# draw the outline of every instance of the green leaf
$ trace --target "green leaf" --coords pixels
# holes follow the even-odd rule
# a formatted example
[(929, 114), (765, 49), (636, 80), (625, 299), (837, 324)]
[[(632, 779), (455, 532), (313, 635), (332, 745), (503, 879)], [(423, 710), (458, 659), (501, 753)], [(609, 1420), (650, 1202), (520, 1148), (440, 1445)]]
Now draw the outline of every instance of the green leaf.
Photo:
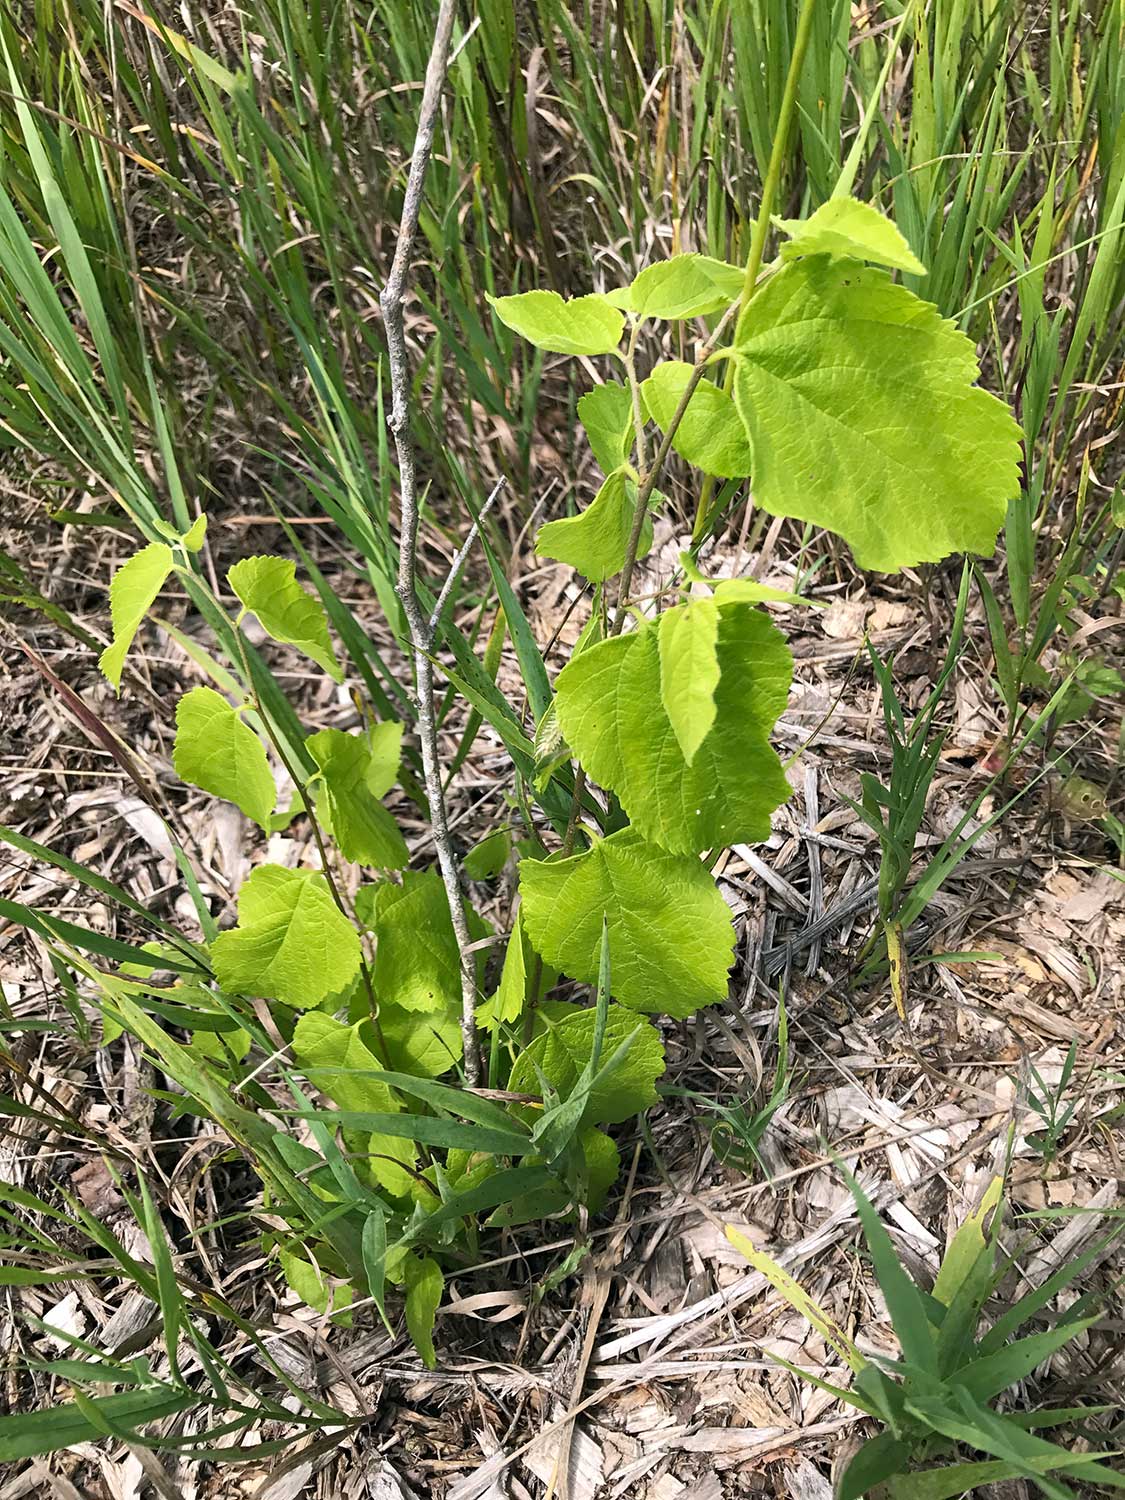
[(234, 565), (228, 572), (228, 581), (245, 609), (254, 613), (263, 629), (275, 641), (294, 646), (318, 664), (337, 682), (342, 682), (343, 674), (329, 639), (327, 616), (321, 603), (296, 581), (296, 563), (290, 559), (273, 556), (252, 556)]
[(850, 1461), (840, 1481), (838, 1500), (859, 1500), (877, 1486), (895, 1475), (903, 1473), (909, 1462), (914, 1446), (911, 1442), (897, 1438), (891, 1431), (886, 1430), (863, 1444)]
[(436, 1078), (453, 1068), (462, 1056), (463, 1046), (459, 1013), (454, 1005), (444, 1011), (418, 1012), (380, 1001), (379, 1021), (391, 1069), (426, 1078)]
[[(477, 1023), (484, 1028), (492, 1031), (499, 1021), (514, 1023), (523, 1015), (528, 996), (528, 984), (536, 969), (536, 954), (528, 938), (520, 909), (516, 913), (512, 931), (506, 948), (503, 966), (496, 994), (477, 1008)], [(552, 969), (539, 962), (539, 997), (548, 992), (557, 978)]]
[(806, 220), (776, 219), (777, 226), (790, 238), (781, 248), (781, 259), (788, 261), (800, 256), (821, 254), (870, 262), (920, 276), (926, 274), (926, 267), (914, 254), (905, 238), (895, 224), (871, 205), (849, 198), (838, 198), (827, 201)]
[(936, 1345), (922, 1293), (903, 1267), (895, 1250), (893, 1242), (878, 1213), (854, 1177), (845, 1170), (844, 1175), (854, 1200), (875, 1273), (905, 1360), (930, 1376), (937, 1373)]
[[(105, 1427), (134, 1431), (150, 1423), (198, 1405), (200, 1397), (192, 1390), (175, 1390), (163, 1386), (90, 1399), (85, 1402), (85, 1412), (73, 1403), (62, 1403), (34, 1412), (22, 1412), (0, 1417), (0, 1463), (8, 1464), (47, 1454), (84, 1442), (101, 1440), (105, 1435)], [(94, 1418), (99, 1418), (104, 1425), (98, 1425)]]
[(401, 751), (404, 728), (403, 723), (393, 720), (385, 720), (371, 725), (366, 736), (369, 754), (369, 760), (366, 778), (368, 790), (376, 797), (381, 798), (394, 786), (398, 779), (401, 765)]
[(746, 309), (736, 335), (734, 397), (752, 444), (754, 500), (770, 514), (796, 517), (833, 530), (847, 540), (860, 567), (889, 571), (963, 551), (991, 554), (1010, 499), (1018, 493), (1019, 428), (1004, 404), (974, 384), (980, 372), (972, 342), (932, 306), (891, 281), (885, 272), (816, 255), (787, 266), (765, 284)]
[(726, 1238), (820, 1335), (856, 1376), (869, 1367), (868, 1363), (844, 1330), (828, 1312), (822, 1308), (786, 1270), (732, 1225), (725, 1228)]
[(595, 355), (613, 353), (620, 342), (624, 326), (624, 316), (605, 297), (595, 294), (565, 300), (555, 291), (537, 290), (515, 295), (487, 298), (502, 323), (542, 350), (569, 355)]
[(125, 657), (140, 625), (162, 587), (173, 565), (173, 555), (169, 546), (156, 542), (145, 546), (116, 571), (110, 585), (110, 608), (114, 641), (102, 653), (99, 661), (100, 669), (118, 692)]
[(464, 858), (463, 867), (469, 878), (475, 880), (486, 880), (494, 878), (502, 871), (511, 852), (512, 845), (511, 830), (505, 827), (495, 830), (478, 843)]
[[(1073, 1469), (1080, 1478), (1091, 1484), (1100, 1483), (1115, 1488), (1125, 1488), (1125, 1476), (1096, 1461), (1100, 1455), (1081, 1454), (1082, 1464), (1072, 1463), (1074, 1456), (1054, 1444), (1022, 1431), (1016, 1422), (972, 1401), (965, 1392), (959, 1392), (956, 1406), (945, 1398), (953, 1393), (946, 1392), (945, 1397), (914, 1395), (907, 1402), (908, 1413), (951, 1440), (991, 1454), (1004, 1461), (1022, 1466), (1021, 1472), (1044, 1474), (1057, 1469)], [(1070, 1494), (1064, 1488), (1045, 1491), (1050, 1494)]]
[(586, 1128), (580, 1133), (579, 1140), (584, 1159), (586, 1180), (586, 1192), (584, 1200), (591, 1211), (597, 1211), (603, 1204), (609, 1190), (619, 1175), (621, 1162), (617, 1146), (609, 1136), (595, 1128)]
[(432, 1369), (437, 1365), (432, 1336), (436, 1313), (444, 1287), (444, 1278), (439, 1265), (432, 1257), (419, 1258), (411, 1256), (405, 1261), (405, 1313), (407, 1326), (411, 1339), (427, 1367)]
[(1058, 1350), (1089, 1328), (1097, 1318), (1060, 1323), (1050, 1329), (1015, 1341), (990, 1354), (971, 1360), (949, 1377), (950, 1383), (963, 1387), (977, 1400), (986, 1402), (1023, 1379)]
[[(623, 1042), (631, 1038), (630, 1047), (606, 1077), (599, 1077), (591, 1088), (581, 1118), (581, 1125), (621, 1123), (657, 1102), (656, 1081), (664, 1072), (664, 1050), (657, 1029), (620, 1005), (608, 1008), (601, 1060), (606, 1061)], [(538, 1035), (515, 1060), (508, 1085), (510, 1091), (541, 1095), (540, 1074), (564, 1099), (572, 1092), (592, 1055), (596, 1018), (594, 1009), (576, 1009)]]
[(393, 1336), (394, 1332), (387, 1316), (385, 1304), (386, 1260), (387, 1251), (386, 1218), (382, 1208), (374, 1208), (366, 1218), (362, 1233), (361, 1246), (364, 1269), (369, 1289), (381, 1319), (388, 1332)]
[[(768, 837), (771, 812), (789, 796), (789, 785), (768, 737), (787, 700), (792, 662), (785, 640), (763, 612), (738, 602), (718, 608), (717, 658), (720, 675), (714, 694), (714, 715), (689, 764), (662, 697), (661, 642), (669, 631), (675, 640), (684, 611), (698, 609), (701, 601), (666, 612), (632, 632), (597, 644), (570, 662), (558, 678), (555, 703), (562, 732), (590, 776), (618, 795), (638, 833), (670, 850), (683, 853)], [(690, 710), (679, 714), (688, 743)]]
[(683, 253), (645, 268), (628, 287), (609, 294), (609, 300), (616, 306), (639, 316), (675, 320), (691, 318), (725, 310), (742, 292), (745, 276), (742, 268), (700, 254)]
[(628, 461), (634, 440), (634, 420), (630, 391), (618, 381), (608, 380), (585, 393), (577, 402), (577, 410), (596, 460), (606, 475), (610, 475)]
[(990, 1460), (958, 1463), (935, 1468), (917, 1469), (891, 1482), (888, 1492), (891, 1500), (960, 1500), (964, 1496), (980, 1495), (986, 1486), (997, 1485), (1007, 1479), (1020, 1478), (1028, 1474), (1046, 1474), (1058, 1471), (1081, 1470), (1084, 1465), (1095, 1467), (1086, 1453), (1068, 1453), (1059, 1447), (1053, 1455), (1024, 1456), (1020, 1461)]
[[(378, 869), (403, 869), (410, 860), (406, 844), (391, 814), (384, 808), (372, 786), (386, 784), (387, 764), (376, 765), (366, 736), (328, 728), (309, 737), (305, 743), (323, 778), (323, 793), (317, 797), (317, 811), (347, 860)], [(398, 729), (397, 739), (401, 742), (401, 726), (392, 726)]]
[[(371, 1075), (380, 1072), (380, 1062), (362, 1040), (360, 1023), (348, 1026), (316, 1010), (301, 1016), (294, 1030), (291, 1046), (295, 1057), (313, 1084), (343, 1110), (394, 1114), (401, 1110), (400, 1101), (384, 1081)], [(351, 1150), (370, 1153), (368, 1165), (375, 1180), (393, 1194), (401, 1197), (410, 1191), (414, 1180), (407, 1168), (415, 1163), (417, 1154), (411, 1141), (376, 1133), (347, 1144)]]
[(672, 727), (686, 764), (690, 766), (701, 744), (710, 731), (716, 716), (715, 691), (720, 681), (720, 668), (717, 654), (720, 611), (715, 599), (701, 599), (666, 612), (658, 633), (661, 702)]
[(827, 608), (827, 602), (787, 591), (746, 578), (722, 579), (714, 585), (714, 597), (718, 603), (746, 602), (754, 604), (770, 602), (817, 608)]
[[(713, 382), (703, 378), (696, 387), (672, 440), (674, 450), (704, 473), (723, 478), (742, 477), (752, 472), (752, 455), (747, 433), (731, 396)], [(651, 417), (663, 431), (667, 431), (693, 374), (693, 365), (678, 361), (667, 361), (656, 366), (642, 385), (644, 400)]]
[[(321, 1314), (347, 1306), (352, 1299), (347, 1287), (333, 1284), (317, 1266), (300, 1254), (282, 1249), (279, 1253), (279, 1260), (287, 1284), (306, 1305)], [(346, 1316), (336, 1321), (350, 1324), (350, 1317)]]
[[(443, 882), (435, 870), (405, 873), (401, 886), (385, 883), (363, 889), (357, 898), (357, 911), (376, 931), (377, 941), (373, 976), (376, 993), (380, 1001), (412, 1011), (444, 1012), (460, 1005), (461, 987), (459, 954)], [(466, 906), (473, 937), (485, 936), (488, 930), (473, 910)]]
[(985, 1232), (1000, 1201), (1003, 1188), (1003, 1177), (997, 1176), (991, 1180), (976, 1211), (967, 1217), (958, 1229), (945, 1252), (933, 1289), (933, 1296), (946, 1307), (950, 1306), (962, 1284), (988, 1245)]
[[(593, 581), (600, 582), (616, 575), (623, 568), (632, 527), (636, 500), (636, 485), (623, 469), (619, 469), (605, 480), (591, 504), (577, 515), (548, 522), (541, 527), (536, 538), (537, 556), (563, 562)], [(653, 535), (651, 518), (646, 515), (638, 549), (638, 559), (645, 557), (651, 548)]]
[(357, 931), (335, 905), (324, 876), (318, 872), (289, 870), (274, 864), (257, 867), (238, 893), (239, 925), (219, 935), (211, 945), (211, 955), (220, 984), (227, 990), (274, 999), (295, 1008), (307, 1009), (344, 990), (359, 969), (361, 949)]
[(277, 795), (264, 744), (223, 696), (207, 686), (199, 685), (182, 697), (177, 705), (173, 762), (176, 773), (183, 781), (231, 802), (268, 833)]
[(205, 539), (207, 527), (207, 518), (205, 514), (200, 514), (185, 533), (179, 539), (182, 545), (187, 552), (194, 554), (200, 552)]
[(675, 855), (646, 842), (634, 829), (626, 829), (567, 859), (523, 860), (520, 865), (523, 919), (534, 946), (550, 962), (577, 980), (596, 981), (604, 915), (608, 924), (614, 995), (630, 1008), (685, 1017), (702, 1005), (725, 998), (734, 936), (727, 905), (698, 859)]

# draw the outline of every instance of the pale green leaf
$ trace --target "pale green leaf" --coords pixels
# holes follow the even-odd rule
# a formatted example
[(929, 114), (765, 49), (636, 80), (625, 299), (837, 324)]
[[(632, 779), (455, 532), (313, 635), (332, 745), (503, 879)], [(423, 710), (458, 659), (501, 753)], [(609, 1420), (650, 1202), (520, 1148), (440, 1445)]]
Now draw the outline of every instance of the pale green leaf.
[(672, 851), (689, 852), (768, 837), (771, 813), (789, 794), (788, 782), (768, 738), (787, 700), (793, 662), (783, 636), (760, 610), (735, 602), (719, 608), (717, 655), (720, 674), (714, 693), (714, 719), (688, 764), (662, 700), (660, 640), (690, 605), (667, 611), (633, 632), (600, 643), (573, 660), (558, 677), (555, 700), (560, 726), (585, 769), (599, 783), (617, 794), (638, 833)]
[[(372, 791), (372, 784), (383, 785), (387, 768), (375, 766), (367, 736), (327, 728), (307, 738), (306, 747), (320, 770), (322, 789), (317, 797), (317, 810), (323, 824), (334, 837), (342, 853), (350, 861), (378, 869), (402, 869), (409, 861), (409, 852), (394, 819)], [(401, 740), (401, 726), (391, 726), (398, 729)]]
[(933, 1297), (944, 1306), (949, 1307), (989, 1244), (985, 1232), (1000, 1201), (1003, 1188), (1003, 1179), (998, 1176), (992, 1179), (977, 1210), (962, 1223), (946, 1249), (932, 1292)]
[(860, 566), (887, 571), (965, 551), (991, 555), (1010, 500), (1018, 493), (1019, 428), (1004, 404), (974, 384), (980, 372), (972, 344), (961, 331), (884, 272), (817, 255), (788, 265), (765, 284), (748, 306), (737, 333), (734, 396), (752, 443), (754, 501), (771, 514), (793, 516), (833, 530), (846, 538)]
[(357, 931), (335, 905), (324, 876), (318, 872), (290, 870), (273, 864), (257, 867), (239, 891), (239, 926), (218, 936), (210, 947), (218, 981), (227, 990), (277, 1000), (295, 1008), (307, 1009), (344, 990), (359, 969), (361, 949)]
[(437, 1364), (433, 1341), (433, 1326), (444, 1287), (444, 1277), (439, 1265), (432, 1257), (418, 1258), (410, 1255), (404, 1264), (406, 1322), (411, 1339), (427, 1367), (431, 1369)]
[[(673, 438), (672, 447), (687, 461), (708, 474), (718, 477), (743, 477), (752, 471), (752, 455), (746, 431), (731, 397), (715, 383), (703, 378), (695, 389)], [(653, 420), (665, 432), (669, 427), (693, 373), (693, 365), (678, 361), (668, 361), (656, 366), (642, 386), (646, 407)]]
[(813, 1299), (788, 1272), (767, 1254), (759, 1249), (740, 1231), (733, 1225), (728, 1225), (725, 1231), (727, 1239), (747, 1260), (823, 1338), (826, 1344), (838, 1354), (855, 1374), (861, 1372), (868, 1363), (837, 1321)]
[[(361, 1037), (363, 1023), (346, 1025), (316, 1010), (300, 1016), (291, 1043), (294, 1056), (315, 1086), (342, 1110), (384, 1114), (400, 1113), (402, 1103), (390, 1087), (380, 1079), (363, 1075), (381, 1071), (383, 1066)], [(396, 1197), (410, 1193), (415, 1179), (410, 1169), (418, 1158), (415, 1143), (405, 1138), (357, 1131), (345, 1131), (345, 1143), (352, 1154), (367, 1155), (367, 1164), (375, 1181)]]
[(390, 1069), (421, 1078), (436, 1078), (453, 1068), (460, 1059), (463, 1051), (459, 1009), (454, 1003), (442, 1011), (422, 1012), (380, 1002), (379, 1011), (380, 1028), (387, 1048)]
[(683, 253), (652, 265), (641, 271), (630, 286), (609, 295), (615, 305), (638, 316), (677, 320), (710, 314), (724, 310), (741, 295), (745, 274), (742, 268), (700, 254)]
[(626, 829), (567, 859), (523, 860), (520, 866), (523, 919), (535, 948), (550, 962), (577, 980), (597, 980), (604, 914), (608, 927), (613, 992), (618, 1000), (631, 1008), (685, 1017), (700, 1006), (725, 998), (733, 947), (733, 930), (727, 905), (703, 865), (695, 857), (676, 855), (647, 842), (634, 830)]
[(634, 439), (634, 418), (629, 390), (619, 382), (610, 380), (594, 387), (578, 400), (577, 409), (595, 458), (605, 474), (611, 474), (628, 461)]
[(500, 297), (488, 296), (488, 300), (499, 318), (506, 326), (542, 350), (569, 355), (596, 355), (614, 352), (620, 342), (624, 326), (624, 316), (605, 297), (595, 294), (565, 300), (555, 291), (536, 290), (516, 295)]
[(196, 553), (200, 551), (205, 540), (207, 525), (207, 518), (205, 514), (200, 514), (180, 539), (185, 550), (190, 553)]
[(292, 560), (274, 556), (252, 556), (234, 565), (228, 572), (228, 582), (245, 608), (256, 615), (264, 631), (276, 641), (294, 646), (317, 663), (337, 682), (343, 681), (343, 674), (330, 642), (327, 617), (322, 604), (295, 580), (296, 564)]
[(173, 762), (177, 775), (184, 781), (231, 802), (268, 833), (277, 795), (264, 744), (223, 696), (207, 686), (198, 685), (181, 698), (177, 706)]
[[(443, 1012), (461, 1004), (461, 985), (459, 955), (443, 882), (435, 869), (422, 872), (406, 871), (401, 885), (382, 883), (359, 891), (356, 911), (374, 928), (377, 940), (374, 967), (374, 984), (378, 1000), (411, 1011)], [(489, 931), (474, 911), (466, 906), (472, 936), (481, 937)]]
[(368, 732), (369, 763), (366, 779), (367, 787), (375, 797), (382, 798), (398, 781), (401, 762), (401, 751), (404, 728), (403, 723), (393, 720), (385, 720), (372, 725)]
[[(636, 485), (620, 468), (605, 480), (592, 503), (577, 515), (548, 522), (541, 527), (536, 538), (536, 555), (565, 563), (597, 583), (613, 577), (623, 568), (635, 510)], [(645, 516), (637, 558), (646, 556), (652, 545), (652, 521)]]
[[(584, 1125), (621, 1123), (657, 1101), (655, 1082), (664, 1073), (664, 1051), (658, 1031), (650, 1024), (622, 1006), (609, 1006), (601, 1052), (603, 1065), (627, 1038), (632, 1038), (628, 1049), (618, 1063), (592, 1087), (581, 1119)], [(514, 1062), (508, 1085), (510, 1091), (541, 1095), (540, 1074), (564, 1099), (570, 1094), (592, 1055), (596, 1016), (595, 1010), (568, 1008), (568, 1014), (537, 1036)]]
[(777, 219), (777, 225), (790, 239), (781, 248), (782, 260), (819, 253), (871, 262), (916, 275), (925, 275), (926, 267), (914, 254), (905, 238), (894, 223), (869, 204), (848, 198), (830, 199), (805, 220)]
[(157, 541), (146, 546), (136, 553), (116, 571), (110, 585), (110, 606), (113, 635), (112, 643), (102, 652), (99, 662), (102, 672), (118, 692), (125, 657), (140, 625), (162, 587), (174, 562), (170, 548)]
[(690, 766), (699, 747), (710, 731), (716, 716), (715, 692), (721, 676), (717, 652), (720, 611), (715, 599), (700, 599), (665, 613), (658, 634), (661, 703), (671, 724), (686, 764)]
[(590, 1211), (596, 1211), (602, 1206), (609, 1191), (619, 1174), (621, 1162), (617, 1146), (609, 1136), (596, 1128), (584, 1128), (580, 1134), (579, 1141), (583, 1152), (587, 1182), (585, 1200)]
[(528, 986), (534, 974), (538, 973), (538, 993), (541, 997), (552, 988), (557, 978), (555, 971), (538, 958), (528, 938), (520, 909), (516, 913), (496, 994), (477, 1008), (477, 1022), (483, 1029), (492, 1030), (500, 1020), (514, 1024), (523, 1014), (528, 998)]
[(466, 874), (470, 879), (480, 881), (495, 878), (503, 869), (511, 852), (512, 840), (510, 829), (505, 827), (495, 830), (478, 843), (464, 858), (463, 867)]
[[(323, 1272), (302, 1255), (283, 1249), (279, 1253), (279, 1260), (284, 1277), (291, 1290), (310, 1308), (323, 1316), (330, 1308), (334, 1312), (349, 1305), (352, 1298), (347, 1286), (332, 1283)], [(346, 1326), (350, 1324), (350, 1315), (345, 1312), (334, 1320)]]
[(827, 608), (827, 601), (815, 599), (744, 578), (734, 578), (721, 580), (714, 588), (714, 598), (721, 604), (736, 602), (757, 603), (770, 602), (819, 608)]

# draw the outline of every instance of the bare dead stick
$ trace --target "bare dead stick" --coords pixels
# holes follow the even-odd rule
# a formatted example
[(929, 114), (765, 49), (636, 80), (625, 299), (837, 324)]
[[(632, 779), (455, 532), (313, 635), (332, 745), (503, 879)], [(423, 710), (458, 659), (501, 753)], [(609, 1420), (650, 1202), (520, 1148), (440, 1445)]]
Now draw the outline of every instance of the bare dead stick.
[(440, 770), (431, 648), (433, 632), (420, 604), (417, 583), (417, 546), (419, 511), (414, 446), (409, 421), (410, 374), (404, 332), (404, 300), (418, 226), (424, 179), (432, 149), (438, 110), (448, 62), (456, 0), (440, 0), (396, 246), (389, 278), (380, 295), (388, 346), (392, 401), (389, 425), (394, 439), (400, 479), (400, 550), (396, 593), (402, 605), (412, 646), (416, 684), (419, 735), (425, 785), (435, 845), (459, 953), (462, 994), (462, 1029), (465, 1077), (468, 1087), (480, 1086), (480, 1059), (475, 1022), (476, 990), (475, 969), (457, 861), (450, 835)]

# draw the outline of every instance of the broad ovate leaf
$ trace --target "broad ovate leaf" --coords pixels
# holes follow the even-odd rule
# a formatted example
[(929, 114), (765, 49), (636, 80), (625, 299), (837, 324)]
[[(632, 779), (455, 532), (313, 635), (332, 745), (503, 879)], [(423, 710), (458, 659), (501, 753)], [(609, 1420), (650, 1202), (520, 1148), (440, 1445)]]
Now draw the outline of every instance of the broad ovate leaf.
[(835, 531), (846, 539), (861, 567), (889, 571), (963, 551), (991, 555), (1010, 500), (1018, 494), (1019, 429), (1006, 405), (974, 384), (980, 373), (973, 345), (955, 325), (881, 271), (818, 254), (792, 263), (770, 278), (747, 307), (736, 336), (734, 398), (751, 441), (755, 502), (771, 514), (792, 516)]
[(162, 587), (173, 565), (173, 556), (170, 547), (156, 541), (141, 549), (116, 571), (110, 585), (110, 606), (113, 640), (100, 656), (100, 669), (118, 692), (125, 658), (140, 625)]
[(537, 290), (509, 296), (487, 298), (493, 309), (505, 325), (537, 347), (546, 351), (570, 355), (599, 355), (613, 352), (620, 342), (624, 326), (623, 314), (602, 296), (595, 293), (566, 300), (554, 291)]
[[(540, 528), (536, 540), (536, 555), (565, 563), (596, 583), (614, 576), (623, 568), (635, 511), (636, 485), (624, 470), (617, 470), (606, 479), (592, 503), (576, 516), (548, 522)], [(652, 518), (645, 516), (637, 556), (642, 559), (652, 547)]]
[(617, 306), (642, 317), (681, 320), (722, 311), (741, 295), (745, 276), (742, 268), (700, 254), (684, 253), (646, 267), (628, 287), (610, 294), (610, 300)]
[(386, 1045), (390, 1069), (417, 1077), (436, 1078), (449, 1071), (461, 1059), (463, 1048), (459, 1011), (455, 1004), (442, 1011), (424, 1011), (410, 1010), (380, 1001), (379, 1020), (383, 1039)]
[(275, 556), (252, 556), (234, 565), (228, 572), (228, 581), (245, 609), (255, 614), (263, 630), (275, 641), (293, 646), (317, 663), (338, 683), (344, 679), (329, 637), (327, 616), (322, 604), (296, 581), (296, 565), (292, 560)]
[(781, 248), (782, 259), (786, 261), (811, 254), (827, 254), (834, 257), (866, 261), (916, 275), (925, 275), (926, 268), (913, 252), (899, 228), (871, 205), (849, 198), (830, 199), (805, 220), (777, 220), (778, 226), (790, 238)]
[(464, 873), (472, 880), (481, 881), (492, 879), (501, 873), (511, 853), (512, 845), (511, 829), (503, 827), (492, 831), (466, 855), (463, 862)]
[(520, 866), (523, 920), (535, 949), (560, 970), (580, 981), (597, 981), (604, 915), (608, 928), (613, 995), (633, 1010), (666, 1013), (678, 1019), (725, 997), (734, 936), (728, 907), (703, 865), (694, 857), (674, 854), (648, 842), (631, 827), (597, 842), (588, 850), (565, 859), (523, 860)]
[[(446, 1012), (460, 1005), (461, 987), (459, 954), (443, 883), (435, 869), (422, 872), (406, 871), (401, 885), (383, 883), (362, 889), (357, 898), (357, 912), (374, 930), (377, 938), (373, 982), (378, 1000), (411, 1011)], [(474, 911), (465, 907), (473, 938), (484, 936), (488, 930)]]
[[(401, 1100), (384, 1081), (367, 1075), (382, 1071), (382, 1064), (362, 1039), (362, 1023), (347, 1025), (319, 1011), (310, 1011), (299, 1017), (291, 1042), (294, 1057), (310, 1078), (311, 1082), (341, 1110), (385, 1114), (401, 1112)], [(402, 1197), (410, 1192), (415, 1178), (408, 1169), (417, 1160), (417, 1147), (406, 1138), (353, 1130), (344, 1132), (349, 1152), (366, 1155), (371, 1176), (391, 1193)]]
[(387, 768), (375, 762), (367, 736), (327, 728), (309, 737), (305, 745), (320, 771), (322, 789), (317, 797), (318, 812), (347, 860), (378, 869), (402, 869), (410, 860), (403, 837), (390, 813), (383, 806), (371, 787), (385, 785)]
[(717, 654), (720, 611), (715, 599), (699, 599), (667, 612), (658, 631), (658, 645), (661, 702), (672, 727), (686, 764), (690, 766), (698, 749), (714, 723), (716, 711), (714, 695), (720, 679), (720, 668)]
[(333, 1283), (328, 1275), (306, 1258), (290, 1250), (280, 1249), (279, 1259), (284, 1277), (291, 1290), (311, 1309), (321, 1315), (332, 1312), (339, 1313), (333, 1320), (346, 1326), (350, 1325), (350, 1316), (345, 1310), (353, 1299), (347, 1286)]
[(181, 698), (177, 706), (173, 762), (177, 775), (184, 781), (231, 802), (268, 833), (277, 795), (264, 744), (223, 696), (207, 686), (198, 685)]
[(237, 927), (218, 936), (210, 947), (217, 978), (225, 990), (276, 1000), (297, 1009), (308, 1009), (348, 987), (360, 967), (361, 947), (357, 931), (336, 906), (324, 876), (318, 872), (291, 870), (274, 864), (257, 867), (239, 891)]
[[(662, 614), (631, 633), (601, 642), (570, 662), (557, 679), (555, 704), (565, 737), (591, 778), (617, 794), (636, 831), (672, 852), (685, 853), (768, 837), (772, 812), (789, 795), (789, 786), (768, 737), (787, 700), (793, 662), (784, 638), (764, 613), (747, 604), (695, 601)], [(693, 691), (674, 709), (679, 728), (666, 707), (660, 645), (668, 634), (674, 643), (683, 630), (683, 615), (699, 609), (700, 604), (711, 604), (719, 614), (715, 652), (719, 673), (709, 705)], [(694, 750), (690, 762), (684, 753), (682, 736)]]
[(577, 410), (595, 458), (605, 474), (609, 475), (626, 463), (631, 453), (634, 437), (634, 417), (630, 392), (619, 382), (610, 380), (592, 388), (578, 400)]
[[(658, 1030), (634, 1012), (619, 1006), (609, 1006), (600, 1057), (601, 1065), (607, 1064), (626, 1038), (631, 1042), (621, 1059), (592, 1087), (581, 1119), (584, 1125), (621, 1123), (647, 1108), (657, 1100), (655, 1082), (664, 1072), (664, 1051)], [(592, 1055), (596, 1018), (594, 1009), (576, 1009), (538, 1035), (515, 1060), (507, 1087), (513, 1092), (541, 1094), (540, 1074), (564, 1099), (569, 1096)]]
[[(697, 385), (673, 437), (672, 446), (687, 461), (708, 474), (719, 478), (742, 477), (751, 472), (752, 458), (746, 431), (731, 397), (715, 383), (704, 378)], [(669, 361), (656, 366), (642, 387), (646, 407), (653, 420), (664, 432), (669, 429), (693, 373), (693, 365), (679, 361)]]

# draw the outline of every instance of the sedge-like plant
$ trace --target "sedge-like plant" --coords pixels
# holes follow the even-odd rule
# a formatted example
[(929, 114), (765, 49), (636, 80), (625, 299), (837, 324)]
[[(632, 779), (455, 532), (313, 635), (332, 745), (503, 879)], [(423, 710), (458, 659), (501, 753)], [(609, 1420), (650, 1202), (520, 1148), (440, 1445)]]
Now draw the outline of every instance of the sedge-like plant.
[[(950, 1500), (1007, 1479), (1023, 1479), (1052, 1500), (1070, 1500), (1076, 1493), (1067, 1478), (1099, 1491), (1125, 1489), (1125, 1476), (1103, 1461), (1118, 1454), (1095, 1441), (1089, 1449), (1072, 1452), (1038, 1435), (1046, 1429), (1087, 1424), (1105, 1408), (1001, 1409), (1001, 1397), (1088, 1329), (1098, 1318), (1088, 1298), (1080, 1298), (1055, 1315), (1048, 1308), (1107, 1247), (1104, 1238), (997, 1312), (998, 1293), (1013, 1265), (1000, 1246), (1003, 1180), (994, 1178), (978, 1207), (951, 1239), (932, 1289), (920, 1284), (904, 1266), (879, 1214), (856, 1180), (847, 1174), (868, 1254), (900, 1347), (898, 1357), (861, 1351), (837, 1321), (808, 1295), (778, 1263), (730, 1226), (726, 1237), (810, 1325), (852, 1373), (847, 1389), (780, 1359), (787, 1370), (869, 1416), (880, 1428), (853, 1456), (839, 1480), (838, 1500), (881, 1494), (889, 1500)], [(965, 1451), (988, 1456), (965, 1458)]]

